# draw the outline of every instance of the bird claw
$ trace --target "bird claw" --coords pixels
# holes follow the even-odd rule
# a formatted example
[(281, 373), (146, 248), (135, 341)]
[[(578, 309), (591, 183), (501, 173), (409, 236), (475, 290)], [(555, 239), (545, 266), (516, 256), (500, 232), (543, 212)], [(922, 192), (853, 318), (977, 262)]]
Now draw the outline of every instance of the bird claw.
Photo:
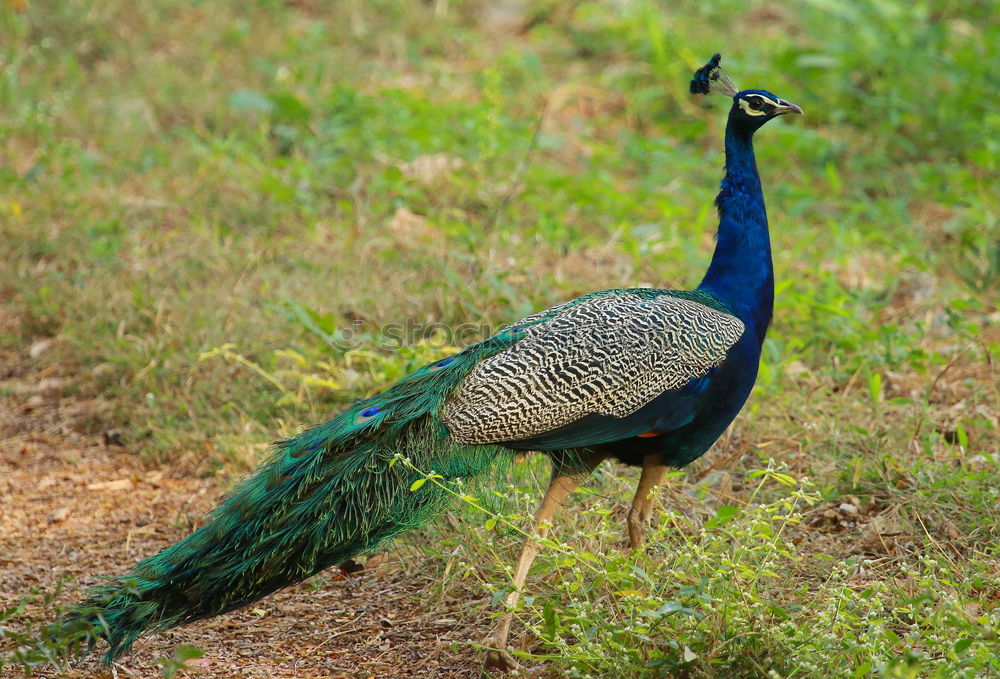
[(515, 660), (511, 654), (504, 649), (506, 643), (496, 639), (490, 639), (483, 645), (499, 647), (489, 649), (486, 653), (483, 665), (483, 676), (486, 677), (492, 676), (494, 671), (501, 674), (523, 669), (521, 665)]

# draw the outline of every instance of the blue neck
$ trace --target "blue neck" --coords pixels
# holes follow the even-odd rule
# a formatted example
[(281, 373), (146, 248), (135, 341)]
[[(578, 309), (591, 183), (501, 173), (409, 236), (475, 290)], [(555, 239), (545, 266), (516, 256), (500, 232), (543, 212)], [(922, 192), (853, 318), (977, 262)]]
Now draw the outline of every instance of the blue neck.
[(726, 173), (716, 200), (720, 217), (716, 248), (710, 266), (698, 288), (716, 294), (747, 326), (762, 344), (773, 311), (774, 290), (773, 271), (767, 221), (763, 196), (752, 144), (752, 131), (738, 129), (731, 114), (725, 137)]

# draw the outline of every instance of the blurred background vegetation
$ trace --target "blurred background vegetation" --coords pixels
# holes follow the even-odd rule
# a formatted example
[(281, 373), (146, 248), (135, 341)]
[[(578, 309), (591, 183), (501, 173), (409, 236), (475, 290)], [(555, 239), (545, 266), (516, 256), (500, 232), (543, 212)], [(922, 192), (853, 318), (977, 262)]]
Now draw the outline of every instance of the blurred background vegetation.
[[(496, 326), (584, 292), (611, 287), (696, 285), (711, 255), (726, 105), (720, 97), (692, 98), (687, 90), (690, 73), (717, 50), (740, 87), (764, 87), (804, 107), (805, 118), (774, 122), (757, 136), (758, 158), (769, 208), (777, 281), (776, 314), (758, 384), (747, 410), (715, 452), (673, 483), (718, 503), (706, 480), (724, 472), (731, 504), (747, 503), (739, 482), (771, 457), (836, 508), (847, 493), (912, 539), (878, 555), (884, 571), (866, 571), (881, 593), (860, 618), (912, 606), (878, 631), (881, 646), (864, 646), (859, 622), (851, 641), (760, 665), (779, 641), (764, 639), (755, 655), (720, 642), (774, 616), (720, 590), (711, 596), (739, 629), (702, 628), (673, 650), (618, 630), (626, 648), (660, 647), (662, 657), (634, 659), (650, 672), (729, 676), (772, 669), (784, 676), (817, 676), (808, 667), (903, 676), (976, 676), (1000, 670), (985, 650), (997, 627), (998, 428), (1000, 234), (997, 181), (1000, 146), (1000, 27), (994, 2), (938, 0), (803, 0), (793, 5), (760, 0), (469, 2), (299, 1), (6, 2), (0, 21), (0, 347), (21, 354), (51, 338), (50, 350), (30, 353), (38, 373), (65, 377), (61, 395), (95, 405), (75, 426), (85, 434), (118, 426), (136, 454), (195, 473), (242, 474), (260, 460), (267, 441), (293, 433), (449, 350), (446, 333), (386, 349), (379, 332), (391, 323)], [(920, 586), (955, 598), (947, 624), (927, 617), (894, 582), (906, 568)], [(606, 675), (553, 624), (541, 631), (568, 673)], [(850, 605), (856, 589), (805, 576), (819, 602)], [(872, 558), (870, 545), (849, 539), (813, 548), (828, 559)], [(818, 619), (788, 607), (795, 649), (805, 648)], [(549, 625), (562, 593), (551, 587), (524, 611)], [(597, 481), (612, 513), (616, 494), (630, 487), (615, 469)], [(481, 581), (501, 589), (502, 567), (479, 563)], [(586, 553), (610, 552), (613, 540), (597, 531)], [(353, 348), (330, 345), (339, 332), (360, 329)], [(416, 543), (455, 540), (432, 529)], [(781, 485), (755, 499), (780, 503)], [(589, 518), (581, 513), (565, 531), (584, 530)], [(573, 568), (554, 557), (539, 569)], [(677, 531), (661, 525), (663, 548)]]

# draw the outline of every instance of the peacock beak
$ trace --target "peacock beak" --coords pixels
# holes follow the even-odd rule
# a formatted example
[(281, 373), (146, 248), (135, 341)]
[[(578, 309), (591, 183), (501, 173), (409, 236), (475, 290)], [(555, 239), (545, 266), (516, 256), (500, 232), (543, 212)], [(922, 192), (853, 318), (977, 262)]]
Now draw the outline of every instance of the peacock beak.
[(774, 115), (779, 115), (789, 113), (802, 114), (804, 113), (801, 107), (783, 99), (779, 99), (779, 106), (774, 109)]

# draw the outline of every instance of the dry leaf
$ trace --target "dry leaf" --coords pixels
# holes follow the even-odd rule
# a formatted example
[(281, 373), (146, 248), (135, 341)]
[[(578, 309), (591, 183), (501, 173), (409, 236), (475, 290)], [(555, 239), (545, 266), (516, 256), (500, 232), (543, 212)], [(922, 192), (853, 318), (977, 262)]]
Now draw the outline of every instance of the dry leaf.
[(131, 479), (116, 479), (118, 480), (92, 483), (87, 485), (87, 490), (123, 490), (132, 488), (134, 484)]

